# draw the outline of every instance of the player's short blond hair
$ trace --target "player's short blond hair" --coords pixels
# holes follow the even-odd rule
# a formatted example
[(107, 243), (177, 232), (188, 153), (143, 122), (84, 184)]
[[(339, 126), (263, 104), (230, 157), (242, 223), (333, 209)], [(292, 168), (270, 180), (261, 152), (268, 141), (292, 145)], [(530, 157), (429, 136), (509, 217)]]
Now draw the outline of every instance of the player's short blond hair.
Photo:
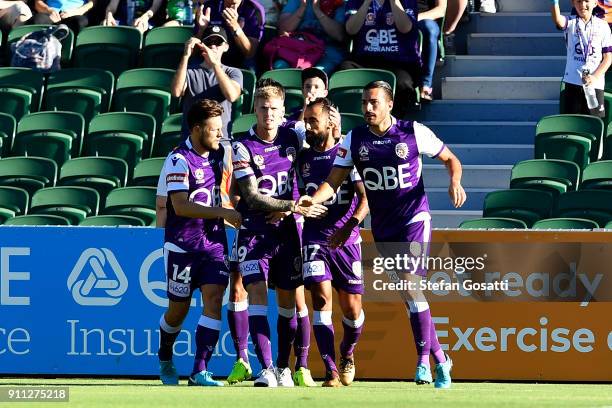
[(285, 92), (283, 86), (278, 82), (274, 80), (270, 79), (265, 79), (258, 81), (254, 96), (255, 100), (260, 99), (267, 99), (278, 98), (284, 101), (285, 97)]

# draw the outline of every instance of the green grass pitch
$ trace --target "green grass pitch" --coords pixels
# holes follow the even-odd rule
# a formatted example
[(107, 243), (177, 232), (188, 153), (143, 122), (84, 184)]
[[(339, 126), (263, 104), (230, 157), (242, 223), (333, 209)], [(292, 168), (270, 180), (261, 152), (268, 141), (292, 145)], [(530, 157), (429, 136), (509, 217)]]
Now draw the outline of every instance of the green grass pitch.
[[(27, 407), (80, 407), (103, 408), (138, 407), (146, 408), (163, 407), (184, 407), (239, 408), (276, 407), (291, 408), (296, 407), (319, 408), (356, 407), (494, 407), (612, 407), (612, 385), (580, 384), (520, 384), (498, 383), (455, 383), (451, 390), (436, 390), (432, 386), (418, 386), (410, 382), (357, 382), (350, 386), (337, 389), (311, 388), (286, 388), (270, 389), (254, 388), (249, 381), (238, 386), (218, 388), (187, 387), (184, 380), (179, 387), (163, 387), (153, 380), (101, 379), (0, 379), (0, 387), (35, 385), (56, 385), (69, 386), (69, 403), (26, 403)], [(0, 406), (9, 406), (1, 401)]]

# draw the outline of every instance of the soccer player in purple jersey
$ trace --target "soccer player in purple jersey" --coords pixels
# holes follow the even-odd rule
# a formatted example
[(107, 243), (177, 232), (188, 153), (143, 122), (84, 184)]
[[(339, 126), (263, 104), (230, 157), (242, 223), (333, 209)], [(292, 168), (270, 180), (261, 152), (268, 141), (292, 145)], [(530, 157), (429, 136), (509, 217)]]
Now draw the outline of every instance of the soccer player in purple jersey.
[[(362, 331), (365, 317), (360, 300), (364, 290), (361, 271), (361, 255), (359, 225), (368, 213), (366, 193), (359, 175), (353, 170), (350, 181), (346, 179), (330, 200), (323, 203), (328, 209), (327, 215), (321, 219), (307, 218), (304, 225), (302, 250), (304, 283), (310, 289), (314, 308), (314, 333), (326, 370), (326, 376), (323, 386), (334, 387), (351, 384), (355, 374), (355, 366), (353, 352)], [(336, 126), (329, 117), (333, 106), (327, 98), (317, 98), (306, 107), (304, 114), (307, 141), (310, 146), (298, 155), (298, 174), (302, 192), (313, 194), (321, 183), (325, 181), (331, 170), (340, 144), (334, 136)], [(336, 289), (343, 314), (344, 337), (340, 346), (340, 363), (338, 368), (335, 362), (334, 328), (332, 322), (332, 286)]]
[[(410, 244), (410, 248), (420, 248), (413, 256), (427, 258), (431, 233), (429, 207), (421, 175), (422, 169), (421, 154), (436, 157), (443, 162), (449, 171), (450, 179), (449, 196), (456, 209), (462, 206), (467, 197), (461, 183), (462, 170), (460, 161), (426, 126), (413, 121), (396, 120), (390, 113), (393, 107), (393, 93), (390, 85), (382, 81), (375, 81), (365, 87), (362, 96), (362, 108), (366, 124), (358, 127), (349, 132), (338, 150), (333, 169), (326, 180), (312, 197), (304, 196), (300, 199), (299, 206), (325, 202), (330, 199), (355, 166), (363, 180), (372, 218), (372, 233), (378, 249), (383, 257), (395, 257), (394, 243)], [(435, 387), (448, 388), (451, 384), (450, 372), (453, 361), (442, 351), (438, 341), (428, 304), (423, 292), (417, 289), (403, 293), (405, 303), (410, 313), (410, 320), (418, 357), (415, 381), (419, 384), (432, 383), (432, 378), (428, 357), (433, 353), (436, 374)], [(428, 272), (423, 267), (401, 274), (401, 278), (418, 288), (418, 283)], [(388, 271), (390, 276), (397, 278), (396, 271)]]
[[(284, 112), (284, 89), (276, 81), (268, 80), (259, 84), (255, 94), (255, 111), (258, 122), (242, 140), (233, 143), (234, 174), (241, 196), (238, 206), (244, 221), (238, 237), (238, 254), (239, 268), (243, 283), (248, 293), (249, 329), (262, 370), (255, 382), (255, 386), (273, 387), (294, 385), (288, 365), (290, 350), (296, 334), (296, 289), (302, 285), (299, 241), (294, 217), (286, 216), (287, 211), (303, 215), (320, 216), (327, 210), (323, 205), (317, 205), (301, 208), (293, 198), (293, 187), (295, 174), (294, 163), (304, 141), (293, 129), (280, 127)], [(276, 288), (279, 317), (277, 370), (273, 365), (270, 341), (270, 329), (267, 317), (267, 296), (268, 282)]]
[(165, 385), (178, 385), (178, 375), (172, 361), (172, 349), (188, 311), (193, 291), (200, 288), (205, 307), (199, 320), (196, 332), (196, 351), (193, 371), (189, 379), (189, 385), (220, 386), (224, 384), (214, 380), (207, 366), (218, 340), (221, 323), (222, 297), (228, 282), (229, 274), (226, 257), (227, 251), (223, 220), (238, 228), (241, 223), (241, 215), (236, 210), (222, 207), (221, 201), (224, 178), (228, 172), (228, 163), (224, 161), (224, 150), (220, 143), (222, 135), (222, 108), (216, 101), (204, 100), (195, 103), (189, 111), (187, 120), (191, 131), (190, 137), (167, 156), (162, 172), (165, 176), (168, 196), (164, 251), (168, 284), (167, 291), (169, 302), (167, 310), (160, 320), (160, 346), (158, 354), (160, 362), (160, 378)]

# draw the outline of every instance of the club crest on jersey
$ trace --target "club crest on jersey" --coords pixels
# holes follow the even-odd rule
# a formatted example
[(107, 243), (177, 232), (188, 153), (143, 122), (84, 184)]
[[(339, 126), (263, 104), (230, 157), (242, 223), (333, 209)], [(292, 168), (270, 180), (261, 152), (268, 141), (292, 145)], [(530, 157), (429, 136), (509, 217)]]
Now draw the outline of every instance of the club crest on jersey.
[(296, 154), (296, 149), (293, 147), (288, 147), (286, 150), (286, 155), (289, 161), (293, 162), (295, 158)]
[(305, 177), (310, 177), (310, 165), (309, 163), (305, 163), (302, 167), (302, 176)]
[(204, 173), (203, 169), (198, 168), (197, 170), (196, 168), (194, 175), (197, 181), (198, 180), (202, 180), (204, 177)]
[(386, 24), (389, 25), (393, 25), (394, 23), (394, 17), (392, 12), (386, 14)]
[(363, 161), (368, 161), (369, 159), (369, 149), (363, 144), (362, 144), (359, 149), (360, 160)]
[(371, 26), (375, 25), (375, 14), (373, 13), (368, 13), (366, 17), (365, 24), (367, 26)]
[(341, 147), (340, 147), (337, 152), (337, 156), (341, 158), (345, 158), (347, 153), (347, 150)]
[(256, 166), (261, 169), (264, 168), (264, 160), (263, 156), (259, 155), (255, 155), (253, 158), (253, 160)]
[(406, 159), (407, 158), (409, 153), (409, 149), (406, 143), (398, 143), (395, 147), (395, 152), (398, 157), (402, 159)]

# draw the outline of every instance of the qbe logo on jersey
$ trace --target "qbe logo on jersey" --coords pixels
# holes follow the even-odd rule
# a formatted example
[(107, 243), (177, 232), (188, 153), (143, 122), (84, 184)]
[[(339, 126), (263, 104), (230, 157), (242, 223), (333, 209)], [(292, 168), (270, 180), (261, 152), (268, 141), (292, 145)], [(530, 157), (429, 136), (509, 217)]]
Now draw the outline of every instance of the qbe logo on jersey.
[(67, 283), (67, 287), (71, 292), (74, 299), (78, 304), (85, 306), (113, 306), (119, 303), (123, 294), (125, 293), (128, 287), (128, 281), (126, 276), (115, 256), (109, 249), (103, 248), (88, 248), (80, 256), (68, 278)]

